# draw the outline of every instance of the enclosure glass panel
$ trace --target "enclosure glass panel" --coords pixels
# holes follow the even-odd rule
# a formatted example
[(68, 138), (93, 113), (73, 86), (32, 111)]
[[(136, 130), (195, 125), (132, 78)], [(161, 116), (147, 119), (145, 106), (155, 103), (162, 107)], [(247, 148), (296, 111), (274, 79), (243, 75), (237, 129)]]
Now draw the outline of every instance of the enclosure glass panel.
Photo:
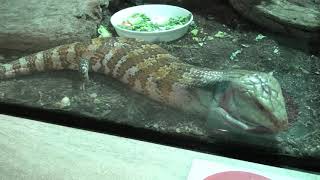
[[(320, 94), (320, 51), (319, 47), (320, 27), (320, 3), (316, 1), (293, 1), (271, 0), (267, 3), (235, 0), (223, 1), (199, 1), (141, 0), (117, 0), (110, 2), (95, 1), (94, 7), (75, 1), (90, 11), (79, 15), (66, 3), (66, 8), (72, 10), (62, 18), (54, 7), (60, 7), (57, 2), (45, 1), (46, 5), (41, 4), (24, 8), (16, 12), (16, 0), (5, 2), (1, 10), (0, 43), (0, 101), (35, 107), (45, 110), (52, 109), (123, 124), (169, 134), (198, 138), (213, 143), (217, 141), (235, 142), (276, 149), (278, 153), (300, 157), (307, 156), (320, 157)], [(118, 11), (140, 5), (135, 9), (131, 9), (115, 15)], [(68, 31), (72, 26), (79, 31), (73, 33)], [(46, 12), (40, 10), (40, 5), (48, 7)], [(152, 3), (159, 4), (155, 8)], [(53, 25), (57, 21), (62, 24)]]

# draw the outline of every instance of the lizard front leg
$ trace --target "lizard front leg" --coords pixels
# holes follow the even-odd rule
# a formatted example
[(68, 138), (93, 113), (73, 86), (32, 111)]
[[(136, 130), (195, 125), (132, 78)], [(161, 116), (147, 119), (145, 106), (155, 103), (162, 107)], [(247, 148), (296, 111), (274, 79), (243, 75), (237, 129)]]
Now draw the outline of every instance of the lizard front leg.
[(80, 79), (81, 81), (80, 90), (84, 91), (85, 90), (85, 86), (89, 81), (89, 73), (88, 75), (89, 70), (90, 60), (87, 58), (80, 58), (79, 63), (79, 71)]

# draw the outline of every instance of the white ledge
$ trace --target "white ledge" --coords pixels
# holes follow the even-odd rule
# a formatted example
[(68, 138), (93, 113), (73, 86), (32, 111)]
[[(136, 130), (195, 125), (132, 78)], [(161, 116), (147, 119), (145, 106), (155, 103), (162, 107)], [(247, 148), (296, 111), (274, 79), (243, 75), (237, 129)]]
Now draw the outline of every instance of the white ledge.
[(136, 179), (169, 180), (173, 179), (182, 180), (187, 179), (192, 163), (193, 159), (204, 159), (212, 162), (216, 162), (255, 168), (266, 169), (271, 168), (274, 173), (286, 174), (289, 173), (299, 179), (305, 179), (306, 177), (315, 178), (315, 175), (252, 163), (201, 153), (145, 142), (98, 133), (45, 123), (26, 119), (3, 115), (0, 115), (0, 171), (1, 179), (90, 179), (112, 179), (131, 180)]

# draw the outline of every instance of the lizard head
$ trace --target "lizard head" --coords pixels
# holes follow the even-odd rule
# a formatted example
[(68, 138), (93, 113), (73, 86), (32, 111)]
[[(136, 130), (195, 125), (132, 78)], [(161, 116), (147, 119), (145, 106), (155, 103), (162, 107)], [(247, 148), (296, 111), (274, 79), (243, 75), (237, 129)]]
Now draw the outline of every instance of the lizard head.
[(286, 128), (288, 124), (288, 119), (283, 95), (278, 81), (271, 74), (256, 72), (252, 73), (242, 73), (240, 76), (232, 77), (230, 81), (224, 86), (222, 91), (220, 90), (214, 95), (220, 109), (223, 111), (225, 119), (231, 124), (242, 127), (244, 129), (250, 131), (258, 131), (262, 130), (265, 132), (277, 132)]

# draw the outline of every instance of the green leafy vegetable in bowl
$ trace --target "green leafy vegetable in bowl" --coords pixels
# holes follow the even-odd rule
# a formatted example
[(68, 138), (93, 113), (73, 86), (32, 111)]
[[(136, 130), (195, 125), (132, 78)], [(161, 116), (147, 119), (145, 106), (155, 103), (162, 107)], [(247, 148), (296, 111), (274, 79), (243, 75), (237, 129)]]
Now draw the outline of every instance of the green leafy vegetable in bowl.
[(121, 28), (134, 31), (145, 31), (143, 32), (159, 31), (173, 29), (182, 26), (187, 23), (190, 19), (192, 15), (185, 16), (169, 17), (171, 18), (167, 19), (163, 17), (156, 17), (152, 19), (146, 15), (142, 13), (136, 13), (130, 16), (119, 25), (117, 25)]

